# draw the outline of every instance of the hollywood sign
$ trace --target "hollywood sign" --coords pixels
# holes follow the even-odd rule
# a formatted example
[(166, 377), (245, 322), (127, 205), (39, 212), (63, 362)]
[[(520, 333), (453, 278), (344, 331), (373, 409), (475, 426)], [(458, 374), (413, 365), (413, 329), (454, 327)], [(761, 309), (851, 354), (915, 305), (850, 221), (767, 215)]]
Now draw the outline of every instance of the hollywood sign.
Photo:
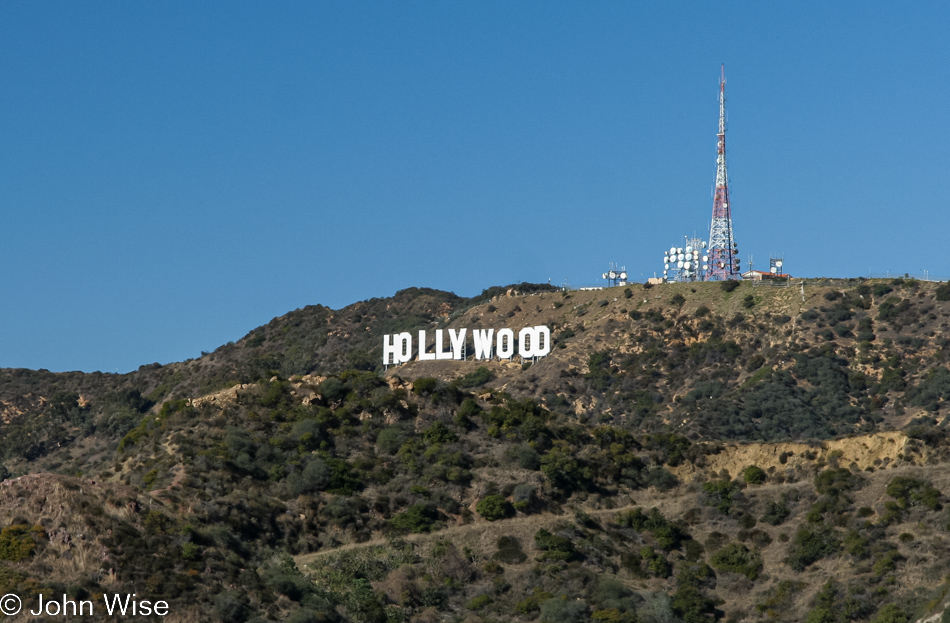
[[(551, 347), (550, 329), (545, 325), (521, 328), (516, 341), (513, 329), (477, 329), (471, 331), (475, 359), (490, 359), (496, 356), (500, 359), (510, 359), (516, 354), (524, 358), (543, 357), (550, 353)], [(468, 330), (464, 328), (457, 330), (447, 329), (449, 350), (445, 350), (445, 330), (435, 330), (434, 347), (433, 352), (427, 352), (426, 330), (419, 330), (418, 337), (417, 360), (461, 360), (466, 358), (467, 350), (466, 338)], [(412, 335), (408, 332), (383, 336), (383, 365), (407, 363), (412, 360), (414, 350)]]

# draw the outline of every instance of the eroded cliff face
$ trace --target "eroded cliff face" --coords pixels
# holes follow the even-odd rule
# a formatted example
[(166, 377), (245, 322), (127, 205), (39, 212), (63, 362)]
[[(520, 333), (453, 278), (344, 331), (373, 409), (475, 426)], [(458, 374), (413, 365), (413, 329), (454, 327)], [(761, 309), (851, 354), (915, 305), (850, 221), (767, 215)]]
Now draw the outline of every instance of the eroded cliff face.
[(726, 474), (736, 478), (747, 466), (754, 465), (779, 478), (786, 473), (790, 474), (811, 472), (822, 467), (838, 468), (842, 467), (863, 471), (880, 469), (895, 465), (923, 465), (944, 455), (901, 432), (889, 431), (810, 443), (728, 443), (712, 442), (708, 444), (716, 450), (705, 456), (701, 465), (690, 464), (670, 469), (681, 479), (689, 480), (696, 476), (713, 477)]

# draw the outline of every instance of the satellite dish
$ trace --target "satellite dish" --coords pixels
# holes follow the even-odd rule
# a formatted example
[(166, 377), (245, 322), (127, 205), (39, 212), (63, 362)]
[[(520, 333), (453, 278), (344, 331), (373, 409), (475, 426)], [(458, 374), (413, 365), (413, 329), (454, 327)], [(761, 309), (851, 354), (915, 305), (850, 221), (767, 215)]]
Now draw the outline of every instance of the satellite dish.
[(685, 263), (684, 261), (683, 267), (688, 270), (691, 266), (691, 262), (690, 261), (686, 261)]
[(621, 272), (620, 275), (619, 274), (621, 280), (626, 281), (628, 276), (626, 272)]
[(608, 275), (607, 273), (603, 273), (602, 277), (603, 279), (607, 279)]
[(778, 267), (782, 267), (783, 265), (783, 261), (781, 260), (779, 260), (774, 264)]
[(683, 268), (684, 263), (682, 262), (684, 261), (678, 261), (677, 264), (677, 268)]
[(706, 248), (707, 244), (704, 240), (701, 244), (702, 248)]
[(669, 263), (664, 263), (664, 267), (665, 269), (669, 269)]
[(617, 275), (615, 271), (611, 270), (608, 274), (611, 280), (616, 279)]
[(676, 249), (675, 247), (671, 247), (669, 251), (669, 252), (671, 255), (676, 254)]
[(691, 253), (693, 250), (692, 246), (686, 246), (685, 249), (687, 253)]
[(720, 268), (724, 268), (725, 266), (725, 264), (721, 262), (720, 262), (719, 266)]
[(681, 253), (679, 253), (677, 257), (677, 258), (679, 261), (683, 261), (685, 258), (685, 254)]
[(770, 273), (774, 274), (777, 273), (777, 269), (775, 266), (771, 266), (773, 267), (770, 267)]
[(669, 262), (669, 258), (668, 256), (664, 256), (663, 261), (664, 263), (668, 263)]
[(708, 270), (708, 264), (703, 264), (703, 267), (702, 265), (703, 270)]
[(678, 254), (682, 254), (684, 251), (684, 249), (682, 248), (677, 248), (677, 252)]
[(708, 257), (707, 255), (703, 255), (702, 257), (702, 261), (704, 262), (708, 262)]

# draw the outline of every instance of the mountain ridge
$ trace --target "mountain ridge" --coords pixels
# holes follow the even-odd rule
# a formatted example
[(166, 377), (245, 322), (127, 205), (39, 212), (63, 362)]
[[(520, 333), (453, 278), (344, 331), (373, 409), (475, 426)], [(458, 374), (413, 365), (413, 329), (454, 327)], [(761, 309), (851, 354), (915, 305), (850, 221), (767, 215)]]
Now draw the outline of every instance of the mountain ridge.
[[(848, 602), (848, 621), (897, 620), (943, 613), (947, 574), (945, 496), (950, 443), (943, 417), (950, 392), (946, 330), (950, 306), (940, 284), (854, 280), (811, 282), (804, 290), (732, 283), (676, 284), (562, 292), (543, 286), (493, 289), (477, 301), (422, 288), (333, 310), (316, 305), (287, 313), (198, 359), (119, 375), (0, 371), (0, 399), (8, 416), (0, 430), (5, 487), (15, 487), (0, 539), (0, 589), (96, 596), (108, 590), (134, 590), (155, 599), (168, 597), (176, 620), (265, 621), (550, 621), (693, 622), (716, 620), (837, 620), (830, 602)], [(551, 327), (553, 351), (539, 360), (416, 361), (382, 370), (382, 335), (399, 330), (538, 326)], [(110, 567), (68, 562), (91, 547), (109, 557)]]

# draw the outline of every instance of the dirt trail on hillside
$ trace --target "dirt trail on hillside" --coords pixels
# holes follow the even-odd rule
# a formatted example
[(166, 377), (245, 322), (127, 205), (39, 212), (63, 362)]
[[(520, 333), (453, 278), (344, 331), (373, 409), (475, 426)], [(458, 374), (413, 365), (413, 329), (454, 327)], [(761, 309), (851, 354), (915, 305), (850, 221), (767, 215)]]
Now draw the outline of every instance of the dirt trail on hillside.
[[(420, 545), (444, 539), (450, 540), (460, 549), (468, 547), (477, 552), (493, 552), (497, 538), (504, 535), (516, 537), (524, 544), (531, 544), (537, 530), (563, 521), (575, 522), (574, 513), (578, 509), (595, 519), (611, 518), (618, 513), (639, 508), (646, 510), (655, 507), (666, 517), (673, 520), (680, 519), (687, 510), (702, 506), (699, 492), (692, 487), (684, 486), (677, 491), (664, 493), (651, 489), (622, 496), (628, 503), (612, 508), (589, 509), (583, 507), (566, 509), (563, 514), (544, 513), (491, 522), (478, 518), (474, 523), (450, 526), (437, 532), (404, 535), (399, 538)], [(884, 485), (899, 474), (918, 476), (927, 471), (933, 483), (945, 491), (950, 490), (950, 476), (942, 465), (922, 465), (907, 464), (863, 474), (870, 480), (862, 490), (876, 501), (884, 499)], [(386, 537), (378, 536), (363, 542), (346, 544), (293, 557), (297, 565), (304, 573), (306, 566), (324, 557), (346, 551), (386, 545), (390, 542)], [(813, 480), (809, 478), (792, 483), (771, 483), (747, 487), (746, 494), (759, 499), (778, 499), (782, 493), (795, 489), (813, 490)], [(699, 526), (690, 526), (694, 537), (702, 541), (710, 531), (717, 529), (717, 521), (705, 521)], [(721, 521), (735, 521), (722, 516)]]
[[(563, 514), (543, 513), (492, 522), (480, 519), (473, 523), (451, 526), (437, 532), (402, 535), (400, 539), (417, 544), (445, 539), (480, 550), (493, 548), (498, 537), (504, 535), (519, 537), (525, 544), (533, 542), (534, 533), (540, 528), (562, 521), (574, 522), (574, 510), (580, 510), (593, 518), (601, 518), (637, 508), (648, 509), (655, 507), (668, 518), (677, 519), (681, 511), (698, 505), (697, 493), (693, 491), (684, 491), (672, 494), (665, 494), (651, 490), (640, 492), (632, 503), (614, 508), (589, 509), (585, 508), (566, 510)], [(350, 550), (386, 545), (390, 540), (382, 536), (367, 541), (347, 544), (294, 557), (298, 567), (303, 571), (305, 566), (323, 557)], [(782, 492), (797, 487), (811, 486), (810, 480), (795, 483), (767, 484), (755, 487), (756, 495), (777, 496)]]

